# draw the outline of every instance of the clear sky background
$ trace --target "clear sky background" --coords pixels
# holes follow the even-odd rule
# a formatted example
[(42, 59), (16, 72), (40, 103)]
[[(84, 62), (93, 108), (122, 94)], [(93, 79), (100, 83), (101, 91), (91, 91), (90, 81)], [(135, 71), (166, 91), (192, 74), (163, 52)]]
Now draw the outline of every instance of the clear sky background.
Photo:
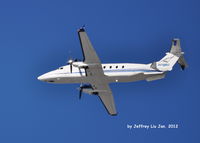
[[(113, 1), (105, 0), (59, 0), (55, 1), (45, 0), (36, 0), (32, 1), (22, 0), (10, 0), (6, 1), (0, 1), (0, 58), (1, 68), (0, 73), (1, 77), (0, 104), (0, 143), (62, 143), (71, 142), (78, 143), (93, 142), (102, 143), (111, 142), (142, 143), (146, 142), (151, 143), (167, 143), (171, 142), (184, 143), (192, 142), (193, 143), (200, 143), (199, 130), (200, 126), (199, 103), (199, 51), (200, 15), (200, 2), (196, 0), (117, 0)], [(66, 64), (70, 56), (77, 58), (82, 58), (82, 55), (76, 30), (84, 24), (86, 24), (86, 30), (102, 62), (125, 62), (148, 63), (161, 59), (170, 49), (172, 38), (177, 37), (181, 39), (181, 45), (185, 53), (185, 57), (189, 64), (189, 68), (182, 72), (177, 64), (173, 71), (168, 74), (165, 79), (151, 82), (142, 81), (130, 83), (111, 84), (116, 105), (119, 115), (114, 117), (108, 115), (98, 98), (94, 96), (84, 95), (81, 101), (78, 98), (78, 92), (76, 89), (80, 84), (68, 84), (58, 85), (41, 82), (37, 80), (37, 76)], [(141, 129), (134, 129), (130, 130), (126, 128), (126, 124), (170, 124), (179, 124), (179, 129), (153, 129), (149, 130)]]

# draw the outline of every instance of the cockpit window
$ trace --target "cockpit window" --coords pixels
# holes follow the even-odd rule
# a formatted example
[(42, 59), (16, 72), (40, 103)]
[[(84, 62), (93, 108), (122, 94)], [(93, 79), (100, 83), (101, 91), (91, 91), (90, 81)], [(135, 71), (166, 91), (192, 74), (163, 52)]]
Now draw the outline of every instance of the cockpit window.
[(61, 67), (58, 69), (63, 69), (63, 67)]

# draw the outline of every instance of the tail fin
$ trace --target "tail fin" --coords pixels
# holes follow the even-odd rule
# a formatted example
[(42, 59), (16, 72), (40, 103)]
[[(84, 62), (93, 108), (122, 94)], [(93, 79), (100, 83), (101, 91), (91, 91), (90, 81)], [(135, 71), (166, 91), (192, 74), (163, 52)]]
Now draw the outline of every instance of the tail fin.
[(188, 66), (185, 60), (183, 54), (184, 56), (184, 52), (182, 52), (180, 44), (180, 40), (178, 39), (173, 39), (172, 42), (172, 44), (170, 52), (166, 53), (166, 56), (161, 59), (161, 60), (157, 62), (153, 62), (151, 65), (151, 68), (161, 71), (171, 71), (173, 67), (176, 63), (177, 62), (178, 62), (182, 69), (183, 70)]

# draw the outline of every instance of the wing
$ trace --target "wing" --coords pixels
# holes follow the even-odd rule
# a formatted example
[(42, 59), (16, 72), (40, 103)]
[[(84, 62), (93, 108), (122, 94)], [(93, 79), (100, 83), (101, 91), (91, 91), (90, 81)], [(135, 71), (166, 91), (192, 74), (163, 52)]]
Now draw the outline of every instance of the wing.
[[(103, 85), (100, 87), (99, 88), (97, 84), (97, 88), (100, 89), (100, 92), (98, 92), (98, 95), (105, 108), (110, 115), (117, 115), (117, 112), (115, 106), (114, 100), (112, 94), (112, 93), (108, 84), (105, 84)], [(102, 89), (102, 93), (101, 91)], [(104, 91), (105, 90), (107, 91)]]
[(84, 60), (82, 60), (86, 63), (101, 63), (98, 56), (97, 55), (87, 35), (87, 33), (86, 33), (84, 28), (82, 28), (78, 30), (78, 33), (81, 46), (83, 54)]
[(94, 65), (88, 67), (85, 71), (86, 71), (86, 74), (89, 78), (89, 83), (91, 84), (94, 91), (98, 91), (98, 95), (107, 111), (110, 115), (115, 115), (117, 114), (114, 101), (112, 94), (112, 92), (109, 86), (109, 84), (106, 79), (106, 77), (103, 72), (102, 68), (98, 63), (95, 67)]
[(102, 78), (102, 79), (95, 80), (91, 80), (90, 84), (91, 84), (94, 91), (97, 91), (98, 94), (97, 94), (99, 97), (105, 108), (110, 115), (117, 115), (117, 112), (115, 106), (114, 100), (111, 89), (110, 88), (108, 83)]
[(92, 86), (93, 90), (98, 92), (98, 94), (97, 94), (101, 100), (104, 106), (110, 115), (116, 115), (117, 113), (115, 107), (114, 100), (112, 94), (112, 92), (107, 81), (102, 68), (101, 62), (94, 49), (84, 29), (82, 28), (78, 30), (78, 33), (81, 45), (84, 58), (84, 63), (88, 64), (88, 67), (85, 69), (87, 77), (88, 77), (89, 81), (89, 82)]
[(87, 35), (87, 33), (86, 33), (84, 28), (82, 28), (78, 30), (79, 39), (80, 41), (83, 54), (84, 60), (84, 64), (85, 62), (88, 66), (88, 68), (86, 70), (86, 75), (94, 80), (96, 80), (100, 78), (102, 79), (103, 78), (104, 80), (105, 76), (102, 68), (101, 62), (94, 49)]

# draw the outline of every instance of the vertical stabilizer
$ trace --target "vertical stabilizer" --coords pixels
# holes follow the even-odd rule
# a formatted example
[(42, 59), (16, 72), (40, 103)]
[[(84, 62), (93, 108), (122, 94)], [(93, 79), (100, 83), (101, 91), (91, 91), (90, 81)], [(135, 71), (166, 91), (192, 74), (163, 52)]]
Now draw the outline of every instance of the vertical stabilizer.
[(166, 57), (165, 55), (161, 60), (157, 62), (153, 62), (151, 65), (151, 68), (161, 71), (171, 71), (174, 65), (178, 62), (182, 69), (184, 69), (188, 66), (185, 60), (183, 54), (184, 56), (184, 52), (182, 52), (180, 44), (180, 40), (176, 38), (172, 40), (172, 44), (170, 52), (166, 53)]

